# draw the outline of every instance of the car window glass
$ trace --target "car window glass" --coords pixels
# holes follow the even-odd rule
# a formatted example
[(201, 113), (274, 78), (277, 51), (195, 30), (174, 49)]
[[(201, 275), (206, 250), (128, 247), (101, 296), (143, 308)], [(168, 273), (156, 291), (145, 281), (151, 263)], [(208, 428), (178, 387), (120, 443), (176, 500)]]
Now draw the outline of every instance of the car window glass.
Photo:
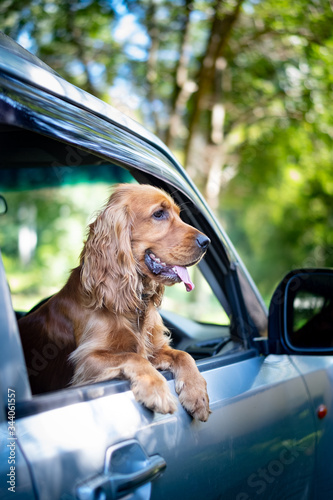
[[(5, 199), (8, 210), (0, 219), (0, 246), (15, 313), (20, 317), (63, 287), (71, 270), (77, 266), (89, 224), (93, 221), (108, 199), (115, 184), (126, 182), (137, 182), (126, 169), (74, 148), (50, 140), (38, 141), (32, 135), (16, 152), (8, 147), (0, 165), (0, 194)], [(216, 354), (229, 337), (229, 319), (197, 265), (188, 269), (195, 288), (188, 293), (182, 283), (171, 287), (166, 287), (161, 309), (164, 321), (172, 333), (173, 347), (189, 351), (196, 360)]]

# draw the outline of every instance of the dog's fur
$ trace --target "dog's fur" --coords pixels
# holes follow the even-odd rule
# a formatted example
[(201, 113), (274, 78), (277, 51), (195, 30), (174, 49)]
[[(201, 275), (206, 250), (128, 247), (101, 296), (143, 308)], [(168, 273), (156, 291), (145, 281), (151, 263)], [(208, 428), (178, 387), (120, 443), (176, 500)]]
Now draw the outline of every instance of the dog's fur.
[[(180, 281), (172, 272), (172, 266), (189, 266), (197, 263), (205, 252), (209, 239), (194, 228), (184, 223), (179, 216), (179, 208), (168, 194), (152, 186), (123, 184), (117, 187), (105, 207), (89, 227), (89, 234), (80, 257), (80, 265), (72, 271), (66, 285), (44, 304), (18, 321), (33, 394), (64, 388), (69, 385), (81, 385), (116, 378), (128, 379), (136, 399), (150, 409), (163, 413), (173, 413), (176, 409), (176, 402), (169, 389), (166, 380), (156, 369), (171, 370), (175, 377), (175, 387), (183, 406), (195, 418), (206, 422), (210, 413), (206, 382), (199, 372), (192, 357), (187, 353), (170, 348), (168, 332), (157, 310), (161, 303), (164, 287)], [(148, 267), (147, 260), (151, 254), (157, 256), (170, 272), (162, 273)]]

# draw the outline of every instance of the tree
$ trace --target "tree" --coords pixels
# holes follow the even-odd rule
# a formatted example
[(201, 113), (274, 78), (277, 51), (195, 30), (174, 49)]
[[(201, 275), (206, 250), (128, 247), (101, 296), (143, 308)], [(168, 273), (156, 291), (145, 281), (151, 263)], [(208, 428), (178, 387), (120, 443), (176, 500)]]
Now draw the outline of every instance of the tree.
[(111, 84), (121, 60), (121, 51), (111, 35), (111, 29), (115, 19), (116, 13), (112, 3), (105, 0), (99, 0), (83, 2), (76, 0), (38, 0), (31, 2), (24, 0), (7, 0), (0, 9), (1, 16), (4, 20), (4, 32), (16, 40), (29, 40), (29, 49), (66, 79), (95, 95), (102, 98), (107, 86)]
[[(285, 0), (139, 0), (108, 1), (104, 0), (71, 1), (37, 0), (33, 3), (23, 0), (7, 1), (3, 15), (5, 32), (20, 40), (26, 35), (35, 52), (67, 79), (106, 100), (110, 100), (110, 89), (116, 82), (131, 83), (130, 91), (138, 96), (136, 116), (168, 143), (183, 163), (211, 205), (219, 214), (253, 274), (268, 295), (273, 282), (292, 266), (311, 262), (315, 265), (333, 265), (331, 229), (333, 223), (332, 206), (332, 143), (333, 37), (331, 28), (333, 20), (332, 4), (324, 0), (297, 0), (291, 4)], [(133, 30), (126, 31), (131, 21), (140, 37), (133, 36)], [(114, 35), (120, 22), (123, 30), (121, 38)]]

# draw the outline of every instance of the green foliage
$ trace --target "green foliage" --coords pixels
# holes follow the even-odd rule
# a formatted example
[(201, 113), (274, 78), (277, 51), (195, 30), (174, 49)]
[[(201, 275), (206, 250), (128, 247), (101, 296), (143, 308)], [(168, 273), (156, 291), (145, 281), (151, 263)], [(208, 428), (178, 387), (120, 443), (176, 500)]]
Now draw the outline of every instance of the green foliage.
[(116, 14), (111, 2), (104, 0), (95, 1), (59, 0), (37, 0), (30, 2), (23, 0), (6, 0), (0, 8), (0, 13), (4, 19), (4, 32), (16, 39), (29, 40), (29, 48), (61, 75), (73, 83), (94, 94), (101, 96), (105, 87), (105, 82), (112, 82), (121, 58), (121, 53), (117, 44), (111, 37), (111, 28)]
[[(78, 260), (83, 244), (87, 224), (108, 197), (110, 188), (109, 184), (79, 184), (75, 186), (66, 186), (27, 191), (9, 192), (5, 195), (9, 210), (5, 217), (0, 217), (0, 246), (5, 267), (10, 279), (10, 285), (16, 309), (29, 309), (41, 299), (57, 291), (63, 285), (67, 278), (70, 270), (78, 265)], [(19, 252), (19, 244), (20, 232), (24, 229), (29, 229), (37, 241), (33, 258), (22, 259)], [(26, 239), (24, 247), (28, 244)]]
[[(221, 210), (230, 234), (235, 233), (235, 238), (241, 238), (240, 245), (244, 260), (262, 285), (263, 292), (268, 296), (272, 291), (272, 274), (277, 281), (292, 267), (316, 267), (333, 266), (333, 194), (332, 155), (325, 136), (321, 136), (314, 128), (312, 124), (302, 127), (298, 123), (285, 128), (274, 128), (253, 141), (243, 145), (238, 175), (233, 178), (223, 198)], [(239, 207), (239, 199), (242, 199), (242, 208)]]
[(106, 100), (113, 94), (123, 95), (122, 104), (131, 104), (127, 109), (166, 140), (185, 164), (213, 208), (218, 211), (231, 237), (265, 296), (269, 296), (273, 287), (292, 266), (333, 266), (333, 201), (332, 148), (333, 126), (332, 100), (333, 82), (333, 18), (332, 3), (325, 0), (267, 0), (259, 2), (255, 0), (193, 0), (122, 0), (60, 0), (5, 0), (0, 7), (5, 32), (26, 45), (67, 79)]

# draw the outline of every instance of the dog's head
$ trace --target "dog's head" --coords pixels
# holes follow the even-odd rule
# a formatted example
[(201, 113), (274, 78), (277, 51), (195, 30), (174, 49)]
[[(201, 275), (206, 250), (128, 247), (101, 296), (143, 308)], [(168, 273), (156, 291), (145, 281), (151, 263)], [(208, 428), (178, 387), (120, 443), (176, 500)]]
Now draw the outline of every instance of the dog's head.
[(206, 236), (181, 220), (179, 208), (168, 194), (151, 186), (138, 186), (130, 193), (128, 205), (134, 215), (131, 238), (133, 254), (139, 265), (141, 273), (147, 275), (152, 279), (160, 282), (165, 285), (170, 285), (183, 281), (188, 291), (192, 290), (193, 286), (187, 271), (187, 267), (198, 263), (204, 254), (210, 242)]
[(133, 305), (133, 296), (137, 295), (138, 282), (144, 275), (163, 285), (172, 285), (183, 281), (188, 292), (194, 287), (186, 267), (196, 264), (203, 256), (210, 242), (209, 238), (181, 220), (179, 208), (168, 194), (161, 190), (148, 185), (137, 185), (123, 184), (116, 188), (105, 208), (91, 225), (88, 239), (81, 255), (82, 274), (83, 282), (92, 282), (103, 290), (115, 286), (120, 297), (129, 287)]

